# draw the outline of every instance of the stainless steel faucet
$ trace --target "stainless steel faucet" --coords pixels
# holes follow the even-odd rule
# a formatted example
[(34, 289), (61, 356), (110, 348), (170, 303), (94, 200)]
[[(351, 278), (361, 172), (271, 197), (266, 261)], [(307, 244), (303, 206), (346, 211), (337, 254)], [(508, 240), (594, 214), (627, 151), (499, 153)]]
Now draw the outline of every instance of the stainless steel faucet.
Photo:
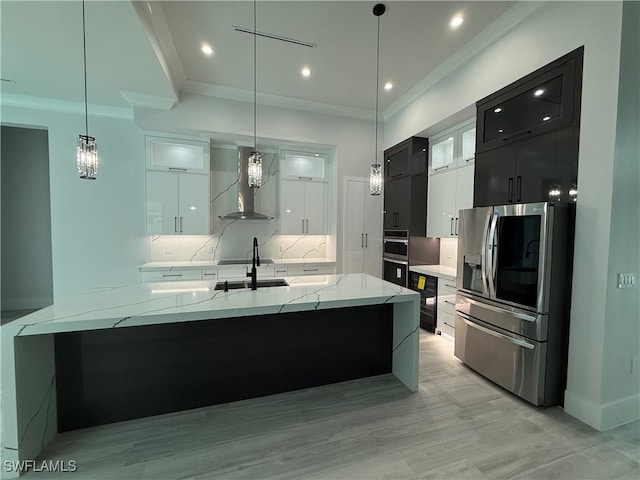
[(251, 272), (247, 272), (246, 276), (251, 278), (251, 290), (257, 290), (257, 271), (256, 267), (260, 267), (260, 259), (258, 251), (258, 241), (255, 236), (253, 239), (253, 252), (252, 265)]

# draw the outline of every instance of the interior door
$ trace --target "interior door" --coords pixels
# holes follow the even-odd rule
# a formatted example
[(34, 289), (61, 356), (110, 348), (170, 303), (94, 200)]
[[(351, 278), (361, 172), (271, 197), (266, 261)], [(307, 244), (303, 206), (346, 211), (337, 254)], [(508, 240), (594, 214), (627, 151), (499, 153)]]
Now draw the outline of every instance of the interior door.
[(346, 245), (344, 253), (345, 257), (345, 273), (364, 273), (364, 222), (363, 213), (365, 209), (365, 184), (364, 180), (348, 179), (347, 184), (345, 212), (346, 230)]

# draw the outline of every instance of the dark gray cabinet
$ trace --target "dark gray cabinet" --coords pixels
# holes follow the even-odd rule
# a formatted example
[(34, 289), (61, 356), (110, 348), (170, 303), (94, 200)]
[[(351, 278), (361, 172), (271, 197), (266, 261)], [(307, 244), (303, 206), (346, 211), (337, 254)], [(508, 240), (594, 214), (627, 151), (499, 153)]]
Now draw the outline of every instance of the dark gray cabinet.
[(391, 180), (422, 173), (426, 171), (427, 167), (428, 149), (428, 139), (420, 137), (410, 137), (410, 138), (384, 151), (384, 173), (385, 181)]
[(408, 230), (412, 236), (426, 236), (427, 178), (426, 174), (403, 177), (384, 183), (384, 205), (383, 226), (384, 230)]

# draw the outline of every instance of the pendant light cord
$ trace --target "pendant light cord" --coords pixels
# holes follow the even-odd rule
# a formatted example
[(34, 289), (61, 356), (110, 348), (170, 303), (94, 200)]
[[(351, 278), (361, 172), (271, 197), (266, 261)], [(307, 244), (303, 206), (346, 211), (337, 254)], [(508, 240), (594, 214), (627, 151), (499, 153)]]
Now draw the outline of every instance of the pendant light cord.
[(254, 63), (253, 67), (254, 71), (254, 121), (254, 151), (257, 151), (257, 143), (256, 139), (257, 123), (256, 119), (257, 115), (257, 55), (256, 51), (257, 35), (256, 8), (256, 0), (254, 0), (253, 4), (254, 28), (253, 46), (254, 54)]
[(84, 76), (84, 90), (85, 112), (85, 136), (89, 137), (88, 136), (88, 118), (87, 85), (87, 70), (86, 65), (87, 61), (86, 56), (86, 40), (85, 17), (85, 1), (83, 0), (82, 3), (82, 14), (83, 44), (83, 54)]
[(378, 143), (378, 123), (379, 83), (379, 68), (380, 46), (380, 16), (377, 16), (377, 38), (376, 71), (376, 93), (375, 116), (375, 150), (374, 155), (375, 163), (378, 163), (377, 159)]

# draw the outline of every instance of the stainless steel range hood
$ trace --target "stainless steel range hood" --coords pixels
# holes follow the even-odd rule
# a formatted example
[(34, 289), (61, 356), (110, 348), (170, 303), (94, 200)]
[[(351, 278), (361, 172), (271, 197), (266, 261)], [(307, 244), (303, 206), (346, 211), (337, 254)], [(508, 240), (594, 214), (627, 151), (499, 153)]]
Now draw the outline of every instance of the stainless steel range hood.
[(227, 214), (218, 217), (222, 219), (241, 220), (269, 220), (275, 218), (254, 211), (254, 189), (248, 186), (248, 161), (249, 157), (254, 150), (252, 147), (239, 147), (237, 152), (238, 158), (238, 211)]

